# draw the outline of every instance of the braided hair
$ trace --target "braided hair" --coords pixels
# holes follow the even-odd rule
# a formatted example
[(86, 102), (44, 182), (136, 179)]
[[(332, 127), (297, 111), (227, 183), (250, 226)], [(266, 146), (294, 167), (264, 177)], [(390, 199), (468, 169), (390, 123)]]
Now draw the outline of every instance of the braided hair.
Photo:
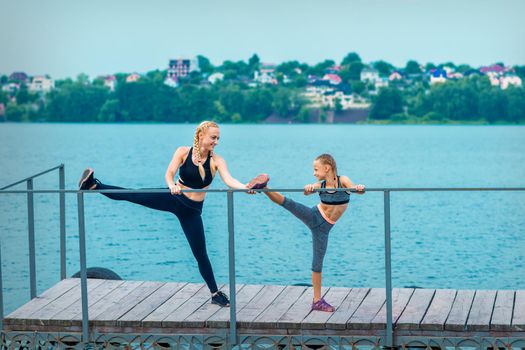
[[(198, 167), (199, 173), (203, 181), (205, 178), (205, 170), (202, 163), (200, 145), (200, 136), (201, 132), (205, 133), (208, 128), (212, 127), (219, 128), (218, 124), (212, 121), (203, 121), (197, 126), (196, 131), (194, 136), (193, 147), (195, 157), (198, 163)], [(215, 174), (216, 168), (213, 158), (213, 153), (211, 153), (211, 164), (212, 178)]]

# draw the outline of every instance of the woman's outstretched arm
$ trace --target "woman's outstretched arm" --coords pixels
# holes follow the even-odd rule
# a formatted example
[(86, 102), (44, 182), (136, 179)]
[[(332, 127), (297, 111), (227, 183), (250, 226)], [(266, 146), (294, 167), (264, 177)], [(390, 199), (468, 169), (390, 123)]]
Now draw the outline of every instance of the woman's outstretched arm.
[(231, 175), (227, 167), (226, 161), (219, 155), (215, 154), (213, 157), (216, 166), (221, 178), (226, 185), (231, 188), (238, 189), (246, 189), (247, 186), (236, 179)]

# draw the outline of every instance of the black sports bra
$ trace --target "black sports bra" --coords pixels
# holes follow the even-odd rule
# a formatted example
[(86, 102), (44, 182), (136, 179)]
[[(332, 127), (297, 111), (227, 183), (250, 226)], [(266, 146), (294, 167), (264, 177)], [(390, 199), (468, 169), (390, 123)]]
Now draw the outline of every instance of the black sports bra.
[(205, 172), (205, 176), (204, 181), (199, 172), (198, 166), (193, 163), (192, 159), (192, 155), (193, 147), (191, 147), (187, 157), (184, 163), (180, 166), (179, 171), (179, 182), (183, 185), (190, 188), (195, 189), (201, 189), (206, 187), (211, 184), (213, 178), (210, 165), (211, 158), (209, 155), (203, 165)]
[[(339, 205), (348, 203), (350, 199), (350, 192), (344, 191), (338, 191), (330, 192), (325, 190), (319, 192), (320, 199), (323, 204), (332, 205)], [(337, 176), (337, 188), (341, 188), (340, 178), (341, 177)], [(326, 181), (322, 181), (321, 188), (326, 188)]]

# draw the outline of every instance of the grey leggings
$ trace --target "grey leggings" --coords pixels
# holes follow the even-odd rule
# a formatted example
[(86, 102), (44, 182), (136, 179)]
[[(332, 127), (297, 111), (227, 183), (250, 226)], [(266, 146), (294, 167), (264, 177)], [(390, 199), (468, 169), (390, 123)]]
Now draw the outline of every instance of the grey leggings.
[(334, 225), (326, 221), (322, 216), (317, 206), (310, 208), (300, 203), (298, 203), (289, 198), (285, 197), (282, 206), (306, 224), (311, 231), (313, 244), (313, 249), (312, 272), (322, 272), (323, 260), (326, 252), (329, 232)]

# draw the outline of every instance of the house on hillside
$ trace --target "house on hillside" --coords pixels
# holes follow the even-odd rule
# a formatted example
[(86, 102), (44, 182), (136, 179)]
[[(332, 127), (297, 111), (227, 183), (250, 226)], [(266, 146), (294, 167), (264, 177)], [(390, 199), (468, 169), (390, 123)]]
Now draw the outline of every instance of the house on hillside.
[(395, 71), (389, 75), (388, 79), (390, 82), (397, 81), (401, 81), (403, 78), (403, 76), (397, 71)]
[(217, 72), (212, 74), (208, 77), (208, 81), (212, 84), (214, 84), (218, 82), (223, 80), (224, 78), (224, 74), (219, 72)]
[(181, 78), (188, 76), (191, 72), (199, 70), (198, 61), (195, 59), (178, 58), (180, 59), (170, 59), (167, 71), (167, 77), (176, 77), (177, 81)]
[(117, 81), (116, 77), (113, 75), (108, 75), (103, 77), (102, 76), (103, 81), (103, 85), (108, 88), (111, 92), (114, 92), (116, 87)]
[(360, 76), (360, 80), (363, 82), (376, 83), (376, 81), (380, 80), (379, 71), (375, 69), (371, 68), (364, 68), (361, 72)]
[(43, 76), (35, 76), (31, 79), (31, 83), (28, 86), (29, 91), (33, 92), (42, 93), (46, 93), (54, 89), (55, 87), (55, 83), (53, 79), (47, 75)]
[(322, 79), (323, 80), (327, 81), (332, 85), (337, 85), (341, 84), (342, 80), (342, 79), (339, 75), (335, 74), (325, 74)]
[(132, 73), (126, 77), (126, 83), (130, 83), (137, 82), (142, 77), (137, 73)]
[(430, 71), (430, 84), (442, 83), (447, 81), (447, 74), (446, 70), (439, 68), (437, 68)]
[(29, 81), (29, 77), (26, 73), (22, 72), (13, 72), (9, 77), (9, 81), (12, 82), (20, 84), (27, 84)]

